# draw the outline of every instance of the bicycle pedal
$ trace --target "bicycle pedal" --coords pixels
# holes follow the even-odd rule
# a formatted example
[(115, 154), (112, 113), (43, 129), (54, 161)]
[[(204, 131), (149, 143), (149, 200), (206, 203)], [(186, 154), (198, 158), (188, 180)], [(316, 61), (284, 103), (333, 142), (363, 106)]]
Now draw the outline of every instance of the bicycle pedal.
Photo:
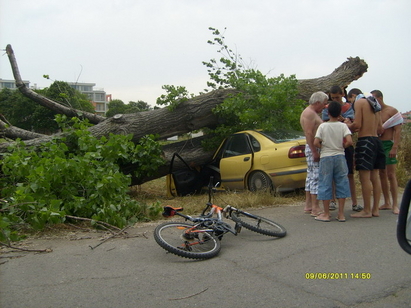
[(240, 223), (236, 223), (235, 228), (236, 233), (240, 233), (242, 228), (242, 225)]

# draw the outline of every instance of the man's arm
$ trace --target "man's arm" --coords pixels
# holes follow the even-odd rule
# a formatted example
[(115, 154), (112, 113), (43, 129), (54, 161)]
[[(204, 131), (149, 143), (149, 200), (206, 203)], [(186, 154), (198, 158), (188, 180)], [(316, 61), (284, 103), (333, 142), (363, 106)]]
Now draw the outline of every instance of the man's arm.
[(343, 144), (344, 148), (345, 148), (349, 147), (353, 145), (352, 136), (353, 135), (349, 135), (345, 136), (345, 142)]
[(321, 148), (322, 144), (321, 144), (322, 142), (317, 136), (314, 140), (314, 146), (317, 148)]
[(382, 123), (381, 112), (377, 112), (376, 115), (378, 123), (377, 124), (377, 135), (380, 136), (384, 133), (384, 128), (382, 127)]
[(360, 130), (362, 126), (362, 121), (363, 115), (362, 117), (364, 102), (369, 103), (364, 99), (359, 99), (355, 104), (355, 117), (353, 122), (351, 123), (348, 122), (350, 121), (345, 121), (345, 122), (350, 130), (352, 131), (350, 132), (356, 132)]
[(398, 146), (400, 142), (400, 138), (402, 127), (401, 123), (400, 125), (394, 126), (393, 129), (393, 145), (391, 151), (390, 149), (389, 157), (392, 158), (396, 157), (397, 153)]
[(316, 131), (316, 121), (315, 114), (309, 114), (309, 115), (305, 117), (303, 122), (302, 124), (306, 139), (306, 142), (309, 147), (310, 148), (315, 162), (318, 162), (320, 158), (320, 155), (314, 145), (314, 139)]
[(315, 116), (313, 113), (313, 116), (307, 117), (305, 122), (304, 120), (304, 126), (305, 138), (307, 142), (307, 144), (310, 148), (313, 155), (314, 162), (318, 162), (320, 159), (320, 155), (317, 150), (317, 149), (314, 144), (314, 139), (317, 128), (316, 129)]

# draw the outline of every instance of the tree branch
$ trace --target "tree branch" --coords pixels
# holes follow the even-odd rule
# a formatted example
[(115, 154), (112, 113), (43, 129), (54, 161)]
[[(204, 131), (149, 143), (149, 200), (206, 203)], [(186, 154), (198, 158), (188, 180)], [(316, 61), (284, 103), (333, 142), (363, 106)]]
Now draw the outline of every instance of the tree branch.
[(31, 252), (35, 252), (44, 253), (44, 252), (48, 253), (54, 251), (51, 249), (40, 249), (42, 250), (34, 249), (28, 249), (16, 247), (6, 243), (0, 242), (0, 245), (3, 246), (13, 249), (19, 250), (22, 251)]
[(91, 113), (72, 109), (57, 103), (33, 91), (26, 86), (21, 77), (15, 56), (12, 48), (10, 44), (6, 48), (7, 55), (8, 55), (11, 66), (17, 87), (22, 94), (43, 106), (53, 111), (58, 114), (64, 114), (69, 117), (73, 117), (84, 118), (88, 119), (92, 124), (96, 124), (106, 119), (107, 118)]
[(14, 140), (18, 138), (22, 139), (23, 140), (29, 140), (47, 136), (38, 133), (32, 132), (13, 126), (8, 123), (3, 122), (5, 121), (0, 120), (0, 131), (4, 137), (9, 138)]

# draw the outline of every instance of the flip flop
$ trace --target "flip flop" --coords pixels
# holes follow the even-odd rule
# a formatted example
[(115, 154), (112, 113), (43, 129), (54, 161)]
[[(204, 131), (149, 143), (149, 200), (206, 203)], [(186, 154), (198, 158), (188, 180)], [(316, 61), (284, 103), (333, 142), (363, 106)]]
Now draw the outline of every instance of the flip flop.
[(318, 212), (317, 214), (310, 213), (311, 218), (312, 217), (316, 217), (321, 214), (322, 214), (322, 212)]
[(318, 217), (315, 217), (316, 222), (317, 221), (326, 222), (330, 222), (330, 219), (322, 219)]
[(340, 222), (346, 222), (346, 221), (345, 217), (344, 219), (340, 219), (337, 217), (336, 216), (336, 220)]

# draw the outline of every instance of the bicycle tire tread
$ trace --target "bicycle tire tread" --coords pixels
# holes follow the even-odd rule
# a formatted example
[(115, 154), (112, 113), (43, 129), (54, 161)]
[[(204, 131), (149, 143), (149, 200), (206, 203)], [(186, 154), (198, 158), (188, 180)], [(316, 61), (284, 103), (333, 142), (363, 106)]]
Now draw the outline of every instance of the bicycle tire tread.
[[(269, 219), (256, 215), (241, 211), (234, 211), (230, 214), (234, 222), (240, 223), (245, 228), (260, 234), (281, 238), (286, 236), (287, 232), (285, 228), (281, 225)], [(248, 223), (241, 218), (242, 215), (252, 219), (259, 220), (264, 223), (268, 225), (273, 226), (276, 230), (270, 230), (256, 225), (252, 225)]]

